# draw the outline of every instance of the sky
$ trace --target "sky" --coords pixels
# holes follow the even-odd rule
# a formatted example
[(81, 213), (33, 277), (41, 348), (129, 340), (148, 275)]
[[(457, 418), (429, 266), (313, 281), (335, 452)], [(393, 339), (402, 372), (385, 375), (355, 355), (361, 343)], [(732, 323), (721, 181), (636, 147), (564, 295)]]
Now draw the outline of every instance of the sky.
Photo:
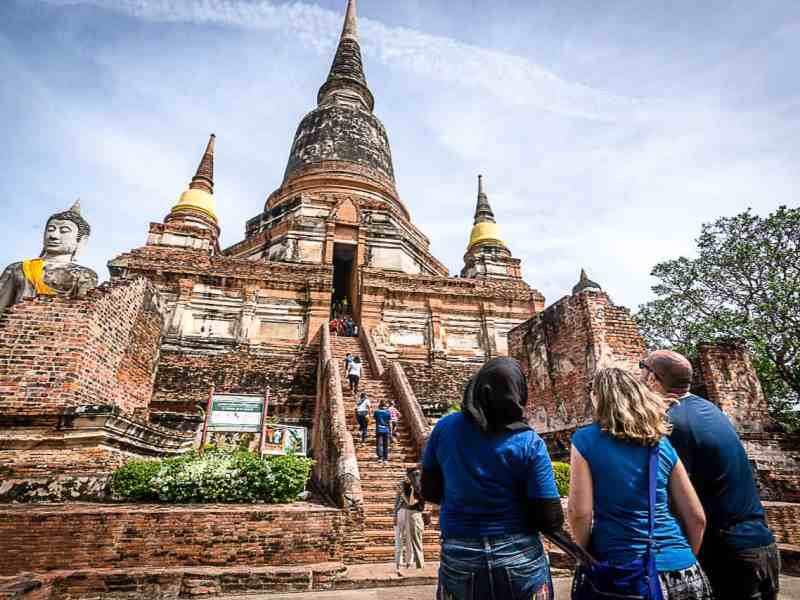
[[(765, 215), (781, 205), (800, 205), (800, 2), (786, 1), (496, 0), (359, 0), (359, 28), (366, 75), (391, 143), (398, 189), (417, 226), (431, 239), (431, 250), (455, 275), (460, 271), (475, 208), (478, 173), (482, 173), (499, 226), (513, 255), (522, 260), (524, 279), (552, 303), (568, 293), (584, 266), (618, 304), (634, 308), (652, 298), (650, 270), (660, 261), (691, 254), (702, 224), (749, 209)], [(297, 124), (315, 106), (317, 90), (327, 76), (341, 28), (346, 0), (1, 0), (0, 11), (0, 129), (6, 142), (0, 173), (0, 200), (3, 210), (0, 264), (38, 255), (44, 221), (79, 198), (93, 234), (79, 261), (108, 279), (107, 260), (146, 242), (148, 223), (162, 221), (191, 179), (211, 131), (216, 133), (215, 192), (224, 248), (243, 239), (245, 220), (259, 214), (268, 195), (280, 185)]]

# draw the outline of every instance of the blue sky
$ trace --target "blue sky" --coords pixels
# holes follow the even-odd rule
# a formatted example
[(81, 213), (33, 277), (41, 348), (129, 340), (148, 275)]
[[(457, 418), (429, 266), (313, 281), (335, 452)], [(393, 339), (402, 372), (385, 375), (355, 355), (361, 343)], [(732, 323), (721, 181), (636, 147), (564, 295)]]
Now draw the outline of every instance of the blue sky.
[[(476, 200), (476, 175), (483, 172), (492, 207), (513, 254), (522, 259), (525, 279), (553, 302), (569, 291), (582, 266), (620, 303), (633, 308), (650, 297), (650, 270), (657, 261), (690, 253), (701, 223), (751, 207), (762, 215), (782, 204), (797, 206), (800, 183), (800, 2), (696, 1), (360, 0), (360, 34), (368, 82), (391, 141), (399, 191), (418, 226), (432, 239), (432, 250), (455, 275), (460, 269)], [(107, 278), (106, 260), (145, 242), (148, 222), (162, 220), (190, 180), (210, 132), (217, 133), (216, 194), (224, 246), (241, 240), (246, 220), (261, 211), (266, 197), (280, 185), (295, 128), (313, 103), (330, 67), (346, 0), (3, 0), (0, 4), (0, 123), (6, 141), (0, 189), (5, 214), (0, 262), (6, 263), (38, 254), (44, 218), (80, 197), (94, 234), (80, 260)]]

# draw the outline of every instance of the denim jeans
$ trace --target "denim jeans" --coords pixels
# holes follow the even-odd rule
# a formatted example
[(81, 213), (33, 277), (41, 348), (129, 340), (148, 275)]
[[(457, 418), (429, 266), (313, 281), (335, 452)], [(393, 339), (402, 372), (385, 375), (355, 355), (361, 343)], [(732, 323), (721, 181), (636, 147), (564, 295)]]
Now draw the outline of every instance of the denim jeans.
[(361, 441), (364, 442), (366, 441), (368, 433), (368, 415), (365, 413), (360, 413), (356, 412), (356, 417), (359, 427), (361, 435)]
[(700, 561), (710, 581), (716, 598), (727, 600), (773, 600), (777, 598), (779, 589), (780, 557), (777, 547), (774, 543), (763, 547), (741, 550), (732, 550), (721, 545), (713, 546), (704, 544), (700, 557)]
[(376, 453), (379, 459), (387, 460), (388, 462), (389, 456), (389, 438), (390, 434), (387, 430), (387, 432), (376, 432)]
[(466, 539), (443, 539), (439, 572), (439, 591), (436, 597), (440, 600), (525, 600), (552, 599), (552, 586), (548, 561), (538, 535), (524, 534)]

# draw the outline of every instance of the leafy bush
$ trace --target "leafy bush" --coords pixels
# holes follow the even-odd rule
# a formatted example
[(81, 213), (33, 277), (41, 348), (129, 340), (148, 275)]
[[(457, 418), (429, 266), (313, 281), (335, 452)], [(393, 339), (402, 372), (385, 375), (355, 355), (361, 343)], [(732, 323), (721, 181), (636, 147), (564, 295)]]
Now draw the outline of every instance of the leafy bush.
[(160, 461), (134, 460), (115, 470), (111, 479), (111, 488), (113, 495), (134, 501), (150, 501), (155, 500), (156, 496), (150, 485), (151, 480), (159, 471), (161, 467)]
[(132, 461), (116, 471), (112, 477), (112, 490), (115, 495), (126, 500), (144, 501), (153, 500), (169, 503), (198, 503), (202, 502), (225, 503), (286, 503), (294, 501), (303, 490), (309, 475), (312, 461), (304, 457), (293, 455), (259, 457), (247, 451), (231, 451), (211, 447), (202, 454), (194, 453), (160, 461)]
[(566, 498), (569, 494), (570, 486), (570, 465), (566, 463), (556, 461), (552, 463), (556, 483), (559, 495)]

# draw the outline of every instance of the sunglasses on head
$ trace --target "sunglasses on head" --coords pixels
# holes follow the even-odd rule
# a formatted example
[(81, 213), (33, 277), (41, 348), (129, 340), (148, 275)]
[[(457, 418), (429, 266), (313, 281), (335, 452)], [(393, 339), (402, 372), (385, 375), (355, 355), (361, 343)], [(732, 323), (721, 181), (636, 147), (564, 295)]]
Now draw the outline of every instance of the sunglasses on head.
[(643, 360), (639, 362), (639, 368), (647, 371), (652, 374), (659, 381), (661, 381), (659, 376), (650, 366), (646, 364), (644, 360)]

